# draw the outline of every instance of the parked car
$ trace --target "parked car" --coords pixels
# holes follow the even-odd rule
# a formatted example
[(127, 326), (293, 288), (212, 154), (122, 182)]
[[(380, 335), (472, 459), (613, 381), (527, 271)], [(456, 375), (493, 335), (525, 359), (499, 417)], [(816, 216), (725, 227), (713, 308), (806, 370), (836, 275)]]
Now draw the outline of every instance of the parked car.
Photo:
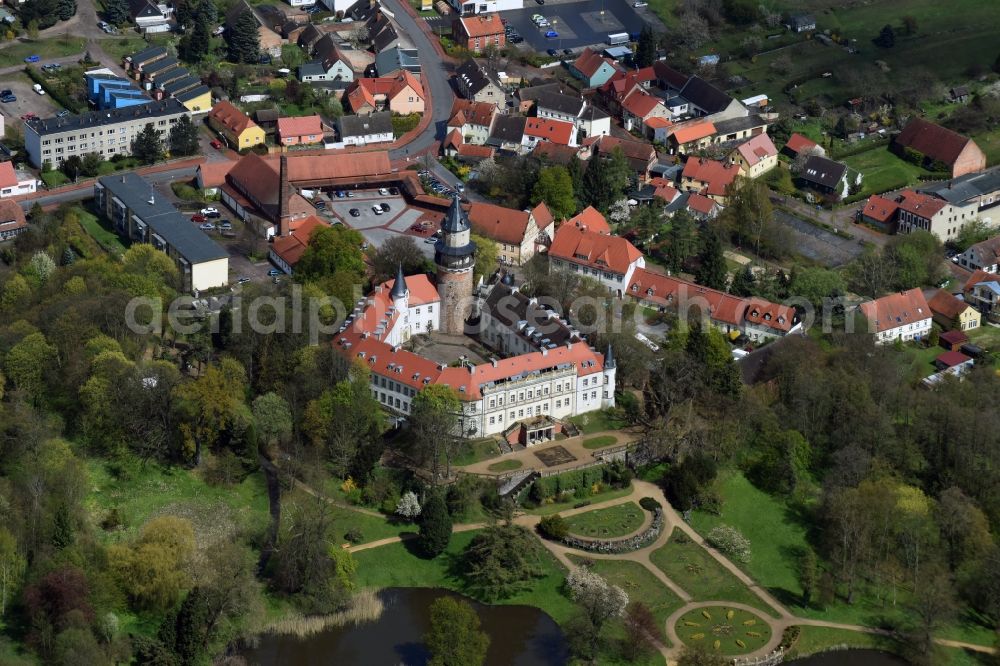
[(431, 244), (436, 243), (437, 239), (433, 236), (431, 236), (424, 240), (424, 243)]
[(377, 205), (372, 205), (371, 210), (377, 215), (382, 215), (382, 209)]
[(355, 196), (353, 192), (353, 191), (348, 190), (347, 192), (346, 190), (346, 197), (348, 198), (352, 198)]
[(399, 195), (399, 191), (397, 187), (392, 187), (390, 188), (389, 189), (389, 194), (394, 196)]
[(16, 102), (17, 100), (16, 96), (12, 94), (8, 95), (0, 96), (0, 102), (9, 103)]
[(322, 210), (326, 208), (326, 202), (318, 199), (318, 200), (314, 201), (314, 204), (317, 209)]
[(558, 51), (557, 50), (553, 48), (549, 48), (548, 50), (547, 48), (547, 54), (552, 57), (556, 57), (558, 55)]
[(251, 281), (251, 279), (247, 277), (241, 277), (237, 280), (238, 284), (244, 284)]
[(648, 6), (648, 3), (641, 0), (636, 0), (633, 4), (634, 9), (635, 8), (640, 8)]
[(199, 225), (199, 229), (203, 230), (204, 231), (210, 231), (215, 230), (215, 225), (209, 222), (206, 222)]
[(552, 39), (557, 38), (559, 36), (557, 32), (553, 30), (550, 30), (545, 33), (545, 37), (548, 39)]
[(204, 207), (199, 212), (203, 215), (210, 218), (215, 218), (220, 217), (220, 213), (217, 208), (213, 207)]
[(232, 225), (230, 222), (226, 221), (227, 222), (222, 222), (220, 225), (220, 229), (225, 230), (232, 230)]
[(563, 48), (563, 54), (569, 56), (573, 54), (573, 50), (569, 48), (565, 48), (564, 50)]
[(281, 275), (282, 271), (278, 269), (274, 268), (268, 271), (268, 276), (272, 277)]
[[(199, 213), (200, 214), (195, 214), (190, 218), (192, 222), (197, 223), (203, 223), (207, 221), (207, 217)], [(214, 224), (213, 227), (214, 229)]]
[(388, 196), (389, 194), (389, 190), (385, 188), (379, 188), (378, 193), (382, 196)]
[(543, 5), (545, 4), (545, 0), (536, 0), (536, 1), (539, 5)]
[(458, 192), (463, 193), (465, 192), (465, 187), (463, 184), (459, 183), (455, 185), (455, 188)]
[(63, 118), (68, 116), (72, 113), (69, 111), (64, 109), (59, 111), (56, 115), (57, 118)]
[(219, 140), (215, 139), (213, 139), (210, 143), (211, 147), (217, 150), (221, 150), (223, 149), (223, 145)]
[(29, 63), (38, 63), (40, 60), (40, 56), (36, 55), (28, 55), (24, 60), (24, 62)]
[(338, 198), (343, 198), (345, 197), (345, 193), (343, 191), (339, 190), (338, 189), (335, 193), (335, 196)]
[(350, 209), (349, 214), (353, 217), (359, 217), (360, 213), (359, 209), (355, 208), (351, 208), (353, 209)]
[(389, 212), (391, 209), (389, 205), (389, 204), (383, 202), (383, 203), (379, 204), (380, 209), (384, 212)]

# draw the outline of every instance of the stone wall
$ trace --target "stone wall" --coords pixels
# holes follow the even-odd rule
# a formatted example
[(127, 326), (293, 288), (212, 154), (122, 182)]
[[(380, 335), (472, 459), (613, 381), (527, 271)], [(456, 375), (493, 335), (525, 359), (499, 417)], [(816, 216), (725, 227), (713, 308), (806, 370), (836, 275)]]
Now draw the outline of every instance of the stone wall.
[(568, 535), (561, 540), (564, 545), (581, 550), (589, 552), (617, 554), (635, 551), (650, 545), (659, 537), (663, 527), (663, 516), (662, 509), (658, 508), (653, 511), (653, 520), (647, 529), (640, 533), (626, 538), (610, 540), (594, 540), (584, 539)]

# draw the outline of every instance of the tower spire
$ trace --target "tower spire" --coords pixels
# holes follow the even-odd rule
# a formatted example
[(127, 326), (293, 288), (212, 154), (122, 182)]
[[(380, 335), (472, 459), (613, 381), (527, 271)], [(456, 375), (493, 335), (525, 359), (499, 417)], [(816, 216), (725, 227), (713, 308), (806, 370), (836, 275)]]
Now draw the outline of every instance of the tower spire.
[(394, 300), (406, 297), (408, 290), (406, 283), (404, 274), (402, 270), (401, 264), (399, 262), (397, 272), (390, 295), (393, 300)]
[(608, 342), (606, 350), (604, 360), (604, 368), (609, 369), (616, 368), (616, 362), (614, 358), (613, 350), (610, 342)]

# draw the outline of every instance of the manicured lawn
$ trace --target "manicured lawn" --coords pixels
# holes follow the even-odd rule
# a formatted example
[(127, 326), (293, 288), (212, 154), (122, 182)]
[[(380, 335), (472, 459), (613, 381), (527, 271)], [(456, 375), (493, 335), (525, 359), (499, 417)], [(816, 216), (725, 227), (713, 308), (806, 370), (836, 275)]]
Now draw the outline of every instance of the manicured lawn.
[[(357, 584), (361, 587), (441, 587), (468, 595), (465, 583), (458, 574), (456, 568), (459, 557), (477, 532), (454, 533), (446, 551), (442, 555), (430, 560), (417, 557), (402, 542), (355, 553), (354, 558), (357, 563)], [(503, 604), (523, 604), (535, 606), (550, 614), (558, 622), (563, 623), (574, 613), (575, 605), (561, 592), (565, 571), (548, 551), (543, 550), (542, 564), (545, 576), (535, 580), (530, 589), (501, 602)]]
[(614, 418), (608, 410), (587, 413), (568, 419), (578, 427), (583, 434), (591, 434), (608, 430), (619, 430), (626, 424)]
[(789, 658), (802, 657), (806, 656), (841, 646), (856, 648), (865, 648), (880, 649), (892, 651), (895, 646), (893, 641), (887, 637), (866, 633), (821, 627), (799, 626), (800, 634), (792, 649), (788, 654)]
[(602, 509), (586, 512), (569, 517), (566, 520), (570, 533), (581, 537), (610, 538), (624, 536), (636, 531), (642, 525), (645, 512), (634, 501)]
[(45, 64), (46, 59), (60, 58), (77, 54), (82, 55), (85, 50), (85, 40), (81, 38), (67, 37), (43, 39), (31, 42), (16, 43), (0, 51), (0, 67), (8, 67), (23, 64), (26, 57), (37, 54), (41, 59), (40, 64)]
[(879, 146), (870, 150), (843, 158), (843, 162), (863, 175), (861, 194), (879, 193), (897, 189), (917, 183), (920, 175), (927, 172), (923, 169), (896, 156), (884, 146)]
[(631, 483), (628, 487), (620, 489), (613, 489), (593, 495), (589, 496), (586, 500), (572, 499), (562, 502), (558, 502), (546, 503), (534, 508), (525, 509), (526, 512), (538, 515), (549, 515), (572, 508), (579, 503), (584, 501), (594, 504), (605, 501), (622, 497), (631, 493)]
[[(111, 543), (131, 540), (151, 517), (162, 515), (175, 515), (190, 520), (194, 526), (197, 542), (203, 546), (241, 531), (258, 534), (269, 522), (268, 499), (262, 472), (253, 472), (239, 483), (227, 486), (206, 484), (199, 470), (190, 470), (179, 467), (165, 467), (155, 463), (134, 463), (123, 467), (126, 471), (115, 476), (104, 461), (91, 459), (86, 462), (89, 491), (84, 503), (98, 534)], [(103, 531), (99, 526), (112, 510), (116, 511), (121, 522), (121, 528), (108, 532)]]
[(618, 441), (616, 437), (612, 435), (603, 435), (595, 437), (587, 438), (583, 440), (583, 446), (587, 449), (597, 449), (617, 444)]
[(988, 325), (984, 322), (980, 327), (966, 332), (971, 342), (982, 347), (987, 351), (1000, 351), (1000, 328)]
[(144, 39), (136, 37), (117, 37), (117, 38), (101, 40), (101, 48), (109, 55), (115, 57), (117, 61), (121, 61), (124, 56), (132, 54), (150, 46), (150, 44)]
[(682, 615), (677, 621), (676, 628), (678, 635), (685, 644), (695, 646), (704, 646), (714, 653), (731, 656), (745, 654), (761, 648), (770, 640), (772, 632), (769, 625), (760, 617), (745, 610), (729, 608), (722, 605), (692, 610)]
[(925, 347), (919, 343), (904, 344), (901, 354), (900, 363), (908, 369), (911, 380), (915, 381), (938, 371), (932, 361), (946, 350), (938, 346), (931, 346)]
[(500, 455), (500, 451), (495, 440), (491, 437), (472, 441), (456, 456), (452, 462), (453, 466), (462, 466), (471, 464)]
[(611, 583), (619, 586), (628, 594), (630, 602), (637, 601), (644, 603), (652, 612), (657, 621), (658, 632), (657, 637), (668, 645), (664, 630), (667, 617), (672, 613), (684, 605), (683, 601), (639, 563), (625, 560), (588, 559), (582, 556), (570, 555), (570, 559), (577, 564), (587, 563), (591, 570), (603, 577)]
[(61, 171), (52, 170), (54, 171), (45, 172), (41, 173), (40, 177), (48, 188), (56, 188), (69, 182), (69, 178)]
[(81, 225), (88, 234), (92, 236), (99, 245), (106, 251), (116, 256), (120, 256), (126, 251), (126, 245), (122, 242), (121, 238), (108, 227), (106, 222), (98, 219), (96, 216), (80, 208), (73, 209), (77, 213)]
[(522, 468), (523, 464), (520, 460), (510, 459), (488, 465), (488, 470), (494, 472), (498, 473), (516, 470)]
[(722, 473), (714, 486), (722, 500), (722, 516), (700, 511), (693, 512), (692, 525), (703, 536), (720, 523), (736, 527), (750, 540), (752, 552), (751, 561), (741, 567), (756, 581), (778, 596), (802, 595), (797, 573), (798, 556), (806, 547), (806, 530), (783, 502), (756, 488), (738, 471)]
[[(691, 594), (696, 601), (718, 600), (743, 603), (773, 614), (777, 614), (732, 575), (703, 548), (691, 541), (678, 530), (675, 530), (667, 544), (651, 554), (651, 561), (684, 590)], [(683, 541), (678, 540), (679, 535)]]

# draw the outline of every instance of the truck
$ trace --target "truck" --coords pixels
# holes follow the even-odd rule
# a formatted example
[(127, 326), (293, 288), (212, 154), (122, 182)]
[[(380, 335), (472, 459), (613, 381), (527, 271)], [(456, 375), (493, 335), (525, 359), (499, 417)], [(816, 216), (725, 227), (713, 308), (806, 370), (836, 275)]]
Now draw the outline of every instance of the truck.
[(37, 83), (36, 82), (33, 86), (33, 90), (39, 95), (44, 95), (46, 94), (41, 84)]
[(608, 34), (607, 43), (611, 46), (618, 46), (626, 44), (630, 41), (628, 33), (621, 32), (623, 33), (612, 33)]

